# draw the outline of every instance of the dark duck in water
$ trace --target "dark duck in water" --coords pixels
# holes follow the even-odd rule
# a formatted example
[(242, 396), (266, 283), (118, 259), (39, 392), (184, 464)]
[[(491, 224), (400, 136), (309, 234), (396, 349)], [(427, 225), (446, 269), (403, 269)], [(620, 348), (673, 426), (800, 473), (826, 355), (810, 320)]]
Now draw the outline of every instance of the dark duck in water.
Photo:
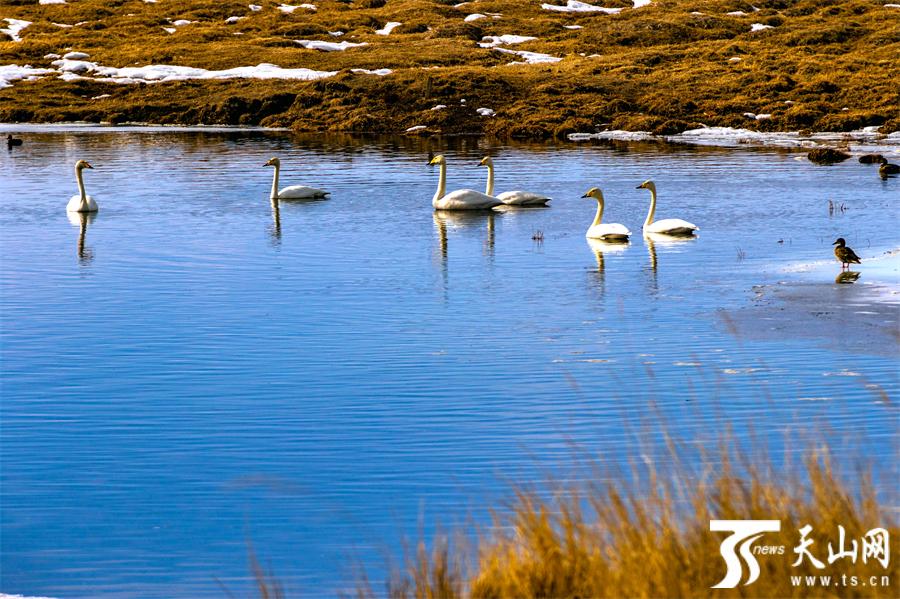
[(849, 267), (850, 264), (861, 264), (860, 259), (857, 255), (851, 248), (847, 247), (844, 238), (839, 238), (831, 245), (835, 245), (834, 254), (838, 261), (840, 261), (842, 265), (842, 270)]
[(895, 175), (900, 173), (900, 165), (889, 163), (886, 158), (881, 157), (881, 165), (879, 169), (879, 174), (882, 178), (886, 178), (890, 175)]

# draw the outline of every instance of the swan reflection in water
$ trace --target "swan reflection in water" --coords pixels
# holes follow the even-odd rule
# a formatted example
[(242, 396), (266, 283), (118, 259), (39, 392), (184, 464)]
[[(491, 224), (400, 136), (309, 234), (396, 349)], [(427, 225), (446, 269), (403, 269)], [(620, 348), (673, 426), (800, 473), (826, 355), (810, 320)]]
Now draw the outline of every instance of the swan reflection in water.
[(272, 239), (273, 245), (277, 246), (280, 245), (282, 234), (281, 228), (279, 199), (275, 198), (271, 198), (271, 203), (273, 222), (270, 232)]
[(470, 229), (485, 226), (486, 230), (486, 237), (484, 243), (485, 254), (492, 257), (494, 253), (495, 243), (495, 222), (496, 214), (491, 211), (453, 211), (435, 210), (432, 216), (438, 232), (442, 259), (446, 262), (448, 254), (448, 229)]
[(837, 275), (835, 282), (837, 284), (854, 284), (860, 277), (862, 273), (858, 271), (844, 271)]
[(698, 238), (693, 236), (675, 236), (644, 231), (643, 237), (647, 247), (650, 260), (650, 270), (652, 279), (650, 292), (655, 296), (658, 292), (658, 263), (657, 246), (675, 252), (679, 251), (688, 245), (696, 242)]
[(630, 246), (630, 242), (626, 239), (617, 241), (603, 241), (599, 239), (586, 238), (587, 243), (593, 252), (597, 263), (597, 269), (595, 273), (600, 286), (601, 295), (605, 290), (605, 254), (616, 254), (624, 252)]
[(67, 212), (67, 218), (72, 225), (79, 227), (79, 234), (77, 242), (77, 253), (80, 264), (85, 265), (90, 264), (94, 257), (93, 250), (85, 245), (86, 241), (86, 235), (89, 224), (93, 223), (98, 213), (96, 212)]

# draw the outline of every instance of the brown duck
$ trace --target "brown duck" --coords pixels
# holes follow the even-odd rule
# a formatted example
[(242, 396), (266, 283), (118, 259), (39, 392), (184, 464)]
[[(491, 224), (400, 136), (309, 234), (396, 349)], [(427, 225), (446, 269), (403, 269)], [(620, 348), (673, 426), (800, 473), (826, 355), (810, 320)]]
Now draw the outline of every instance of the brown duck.
[(851, 248), (847, 247), (844, 238), (839, 238), (831, 245), (835, 245), (834, 254), (837, 259), (842, 263), (842, 271), (845, 267), (849, 269), (849, 265), (853, 263), (860, 264), (860, 259), (857, 255)]

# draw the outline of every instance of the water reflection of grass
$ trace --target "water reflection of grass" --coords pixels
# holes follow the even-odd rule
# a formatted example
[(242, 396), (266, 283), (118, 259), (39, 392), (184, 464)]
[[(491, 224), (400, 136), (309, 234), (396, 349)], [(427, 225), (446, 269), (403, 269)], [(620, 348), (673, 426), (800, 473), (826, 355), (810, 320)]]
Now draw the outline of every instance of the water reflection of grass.
[[(871, 558), (863, 565), (860, 553), (854, 565), (848, 557), (828, 565), (829, 543), (839, 552), (839, 527), (844, 527), (847, 549), (872, 529), (884, 527), (895, 541), (900, 532), (893, 508), (897, 501), (896, 488), (882, 496), (865, 468), (846, 471), (835, 466), (848, 463), (825, 443), (811, 444), (796, 464), (778, 465), (764, 452), (741, 453), (733, 439), (727, 439), (712, 451), (692, 455), (690, 450), (669, 440), (661, 460), (644, 455), (627, 472), (599, 464), (591, 481), (578, 486), (552, 485), (551, 491), (519, 490), (508, 510), (495, 512), (494, 525), (473, 541), (452, 542), (445, 536), (433, 540), (430, 548), (422, 541), (403, 569), (394, 572), (388, 584), (388, 595), (396, 598), (479, 597), (668, 597), (747, 596), (766, 597), (815, 596), (892, 597), (891, 587), (869, 585), (869, 576), (886, 577), (896, 586), (900, 567), (895, 554), (886, 568)], [(711, 589), (726, 575), (719, 548), (727, 533), (709, 532), (711, 520), (780, 520), (782, 531), (767, 533), (756, 545), (785, 547), (782, 555), (756, 555), (762, 573), (753, 585), (731, 589)], [(806, 559), (795, 568), (801, 526), (812, 525), (810, 552), (826, 565), (821, 571)], [(848, 578), (828, 588), (792, 586), (791, 576), (824, 575)], [(363, 588), (359, 596), (374, 596), (371, 588)]]

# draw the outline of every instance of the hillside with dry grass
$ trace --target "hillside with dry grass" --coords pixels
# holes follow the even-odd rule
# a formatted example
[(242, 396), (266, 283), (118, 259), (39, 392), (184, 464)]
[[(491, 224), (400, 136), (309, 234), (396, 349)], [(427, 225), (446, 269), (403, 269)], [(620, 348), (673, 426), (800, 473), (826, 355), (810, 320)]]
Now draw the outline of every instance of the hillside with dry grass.
[[(234, 0), (69, 0), (64, 4), (39, 4), (37, 0), (3, 0), (0, 13), (0, 73), (30, 65), (38, 75), (0, 78), (0, 122), (133, 122), (285, 126), (304, 131), (402, 132), (414, 127), (421, 133), (479, 133), (532, 139), (614, 128), (672, 133), (704, 124), (768, 131), (809, 130), (845, 131), (873, 125), (888, 133), (900, 127), (900, 9), (883, 0), (654, 0), (650, 3), (615, 0), (590, 2), (612, 11), (564, 12), (547, 5), (567, 6), (565, 0), (478, 0), (461, 4), (448, 0), (314, 0), (310, 3)], [(173, 77), (165, 81), (121, 77), (124, 68), (162, 65), (219, 71), (264, 64), (316, 71), (309, 79)], [(88, 67), (57, 64), (70, 50), (87, 54)], [(311, 42), (348, 43), (346, 49), (330, 51), (303, 47)], [(12, 19), (31, 23), (17, 31)]]

